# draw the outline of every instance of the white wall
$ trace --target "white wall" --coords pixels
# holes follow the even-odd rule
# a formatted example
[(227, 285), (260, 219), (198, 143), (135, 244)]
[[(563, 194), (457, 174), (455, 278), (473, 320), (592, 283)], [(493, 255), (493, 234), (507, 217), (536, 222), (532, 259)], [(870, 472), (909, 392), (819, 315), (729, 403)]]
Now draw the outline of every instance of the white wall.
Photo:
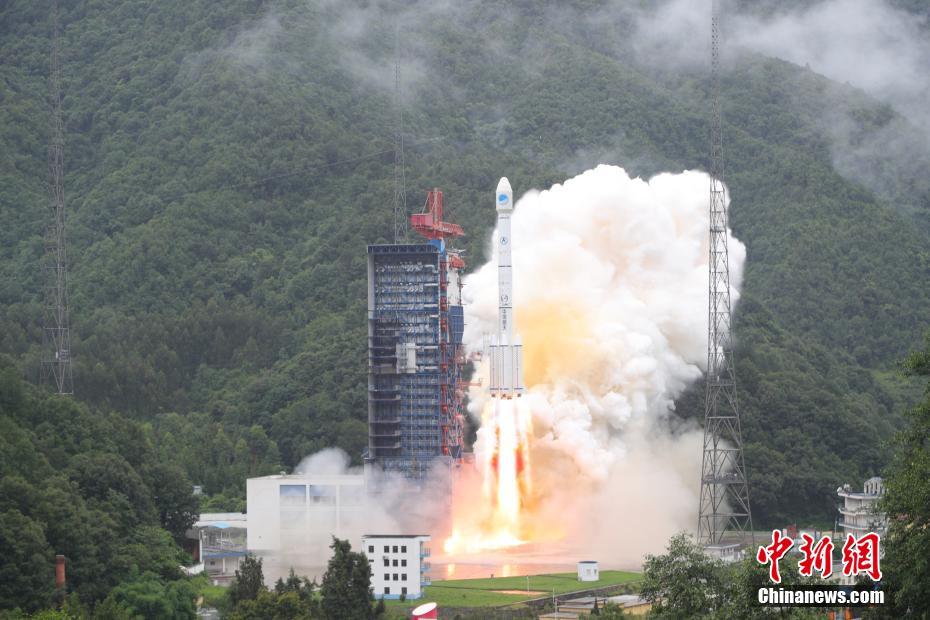
[(249, 479), (247, 483), (247, 548), (256, 555), (280, 555), (317, 556), (303, 559), (314, 565), (321, 560), (324, 566), (330, 553), (328, 549), (332, 536), (345, 538), (353, 535), (352, 524), (363, 520), (365, 478), (361, 475), (308, 475), (269, 476)]
[(577, 566), (577, 577), (579, 581), (599, 581), (599, 565), (595, 562), (579, 562)]
[[(389, 537), (367, 536), (362, 538), (362, 550), (368, 558), (372, 569), (372, 587), (376, 597), (398, 598), (403, 592), (406, 587), (406, 597), (411, 599), (420, 597), (422, 593), (421, 572), (421, 548), (428, 548), (430, 536)], [(384, 566), (386, 560), (389, 566)], [(386, 592), (387, 587), (390, 591)]]

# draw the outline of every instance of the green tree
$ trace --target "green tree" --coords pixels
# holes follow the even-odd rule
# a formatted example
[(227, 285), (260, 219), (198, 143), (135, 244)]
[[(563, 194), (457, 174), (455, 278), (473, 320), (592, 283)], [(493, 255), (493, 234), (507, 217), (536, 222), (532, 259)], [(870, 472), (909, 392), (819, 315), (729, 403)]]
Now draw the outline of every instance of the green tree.
[(148, 485), (151, 491), (161, 526), (168, 531), (178, 540), (182, 539), (185, 533), (198, 518), (199, 510), (199, 502), (192, 492), (192, 485), (181, 467), (172, 463), (156, 463), (144, 471)]
[(102, 601), (94, 608), (93, 615), (93, 620), (136, 620), (136, 617), (131, 608), (127, 605), (118, 601), (115, 598), (111, 597)]
[[(629, 617), (620, 606), (612, 603), (607, 603), (598, 609), (597, 614), (601, 620), (621, 620)], [(591, 615), (594, 615), (593, 610)]]
[(264, 584), (264, 578), (262, 566), (262, 559), (249, 555), (242, 562), (237, 570), (228, 590), (228, 595), (231, 603), (235, 608), (241, 601), (255, 600), (261, 592), (267, 590)]
[[(724, 576), (720, 582), (722, 587), (717, 594), (719, 602), (712, 617), (722, 620), (732, 618), (786, 618), (805, 619), (822, 618), (824, 610), (812, 608), (764, 608), (759, 606), (757, 596), (758, 588), (771, 586), (768, 567), (757, 562), (749, 549), (746, 558), (741, 562), (724, 567)], [(780, 561), (781, 586), (786, 587), (801, 585), (817, 585), (823, 582), (817, 577), (805, 578), (798, 573), (798, 555), (788, 555)]]
[(19, 607), (29, 611), (40, 609), (51, 599), (54, 586), (54, 555), (48, 546), (41, 525), (16, 510), (7, 510), (0, 513), (0, 608), (6, 609)]
[[(930, 380), (928, 380), (922, 400), (908, 412), (910, 425), (897, 436), (895, 458), (885, 475), (886, 492), (881, 502), (889, 520), (889, 531), (885, 540), (884, 573), (883, 583), (891, 599), (889, 607), (877, 611), (890, 617), (930, 618)], [(913, 353), (903, 363), (904, 372), (912, 376), (930, 378), (930, 331), (925, 337), (923, 350)]]
[[(752, 552), (743, 561), (727, 564), (708, 557), (688, 533), (680, 533), (670, 540), (666, 554), (646, 557), (641, 595), (652, 604), (651, 615), (658, 618), (708, 618), (721, 619), (790, 618), (818, 618), (821, 614), (820, 610), (804, 608), (763, 608), (756, 603), (758, 587), (769, 585), (767, 568), (755, 561)], [(796, 559), (786, 557), (781, 560), (780, 565), (783, 586), (795, 585), (815, 582), (799, 576)]]
[(159, 527), (150, 525), (135, 528), (127, 541), (118, 547), (114, 555), (113, 563), (124, 575), (133, 578), (147, 572), (152, 573), (166, 581), (178, 580), (181, 576), (180, 565), (190, 562), (190, 557), (179, 548), (170, 534)]
[(377, 617), (371, 585), (371, 567), (364, 553), (352, 552), (350, 543), (346, 540), (340, 540), (334, 537), (330, 547), (333, 551), (333, 555), (329, 561), (321, 586), (323, 612), (329, 620), (363, 620)]
[(76, 455), (71, 461), (69, 472), (71, 479), (77, 483), (83, 496), (109, 511), (114, 511), (119, 515), (118, 522), (124, 527), (128, 529), (151, 520), (154, 513), (152, 499), (150, 491), (134, 468), (121, 455), (100, 451), (94, 451)]
[(297, 589), (290, 589), (286, 587), (280, 591), (261, 591), (255, 599), (242, 601), (235, 608), (230, 616), (230, 620), (312, 620), (323, 618), (319, 599), (314, 595), (312, 584), (304, 580), (298, 579), (296, 583), (291, 583)]
[[(247, 598), (238, 598), (230, 615), (230, 620), (310, 620), (322, 617), (320, 601), (315, 593), (316, 585), (305, 577), (301, 578), (291, 569), (286, 580), (279, 578), (272, 592), (262, 586), (257, 591), (255, 596), (251, 597), (250, 591)], [(246, 572), (254, 577), (260, 569), (260, 563), (252, 562)]]
[(65, 610), (47, 609), (35, 613), (29, 616), (29, 620), (75, 620), (82, 617), (71, 613)]
[(653, 613), (659, 617), (698, 617), (711, 611), (714, 605), (714, 594), (720, 590), (723, 566), (720, 562), (712, 559), (705, 554), (700, 546), (695, 543), (689, 534), (681, 533), (669, 540), (666, 554), (656, 556), (647, 555), (644, 563), (641, 595), (652, 604)]
[(166, 582), (151, 573), (147, 573), (136, 580), (123, 583), (114, 588), (107, 598), (108, 609), (125, 608), (135, 617), (140, 617), (146, 620), (196, 620), (195, 591), (187, 580), (170, 581)]

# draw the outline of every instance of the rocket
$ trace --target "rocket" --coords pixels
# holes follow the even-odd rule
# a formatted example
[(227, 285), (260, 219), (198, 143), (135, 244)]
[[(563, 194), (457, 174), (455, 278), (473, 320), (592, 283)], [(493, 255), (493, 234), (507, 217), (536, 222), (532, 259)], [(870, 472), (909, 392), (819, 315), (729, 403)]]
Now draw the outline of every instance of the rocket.
[(511, 235), (511, 218), (513, 211), (513, 194), (508, 178), (500, 178), (495, 195), (495, 204), (497, 212), (498, 248), (498, 278), (499, 300), (498, 329), (496, 336), (492, 336), (490, 347), (490, 392), (492, 397), (508, 399), (521, 396), (524, 392), (522, 369), (522, 350), (520, 338), (514, 334), (513, 317), (513, 283), (511, 253), (512, 240)]

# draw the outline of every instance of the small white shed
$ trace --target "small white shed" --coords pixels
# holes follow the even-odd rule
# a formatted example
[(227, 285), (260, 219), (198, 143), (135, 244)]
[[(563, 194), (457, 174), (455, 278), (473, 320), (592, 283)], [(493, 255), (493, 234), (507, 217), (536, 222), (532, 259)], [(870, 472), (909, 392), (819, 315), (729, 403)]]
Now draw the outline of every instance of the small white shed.
[(599, 566), (597, 561), (587, 560), (589, 561), (579, 561), (577, 565), (577, 577), (579, 581), (587, 582), (598, 581), (599, 579)]

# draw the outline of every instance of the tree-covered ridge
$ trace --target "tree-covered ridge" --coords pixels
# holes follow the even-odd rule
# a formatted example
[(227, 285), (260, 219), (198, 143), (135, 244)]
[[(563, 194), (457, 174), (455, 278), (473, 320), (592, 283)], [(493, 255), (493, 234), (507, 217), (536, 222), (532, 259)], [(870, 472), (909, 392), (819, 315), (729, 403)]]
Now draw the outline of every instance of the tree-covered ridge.
[[(160, 2), (144, 6), (118, 0), (79, 3), (62, 2), (66, 153), (76, 398), (108, 416), (112, 410), (148, 424), (152, 449), (222, 501), (242, 496), (244, 476), (292, 466), (317, 449), (338, 444), (357, 459), (365, 442), (365, 244), (389, 240), (392, 190), (392, 10), (401, 15), (409, 207), (417, 209), (430, 186), (445, 189), (450, 219), (465, 226), (469, 264), (480, 264), (494, 217), (486, 196), (503, 170), (521, 190), (550, 185), (601, 161), (622, 165), (640, 175), (705, 166), (709, 107), (706, 74), (639, 65), (624, 47), (549, 20), (554, 10), (596, 15), (605, 2), (516, 2), (508, 11), (486, 1), (436, 9), (400, 1), (382, 11), (365, 3), (308, 3), (294, 1)], [(856, 91), (780, 61), (740, 54), (725, 77), (726, 168), (733, 199), (732, 226), (748, 249), (743, 300), (737, 310), (738, 363), (757, 524), (833, 519), (833, 488), (878, 471), (888, 458), (880, 442), (896, 427), (899, 390), (881, 377), (929, 322), (927, 230), (913, 224), (912, 213), (837, 173), (822, 110), (839, 102), (860, 110), (863, 127), (895, 122), (895, 114)], [(0, 116), (0, 346), (30, 378), (36, 376), (39, 361), (42, 224), (45, 213), (45, 85), (49, 32), (46, 6), (21, 0), (0, 8)], [(697, 388), (678, 408), (686, 418), (702, 414)], [(629, 31), (629, 24), (589, 24), (601, 34)]]
[(884, 610), (886, 617), (927, 617), (930, 613), (930, 566), (927, 561), (930, 550), (930, 332), (927, 333), (922, 349), (915, 351), (904, 360), (902, 367), (905, 372), (924, 381), (923, 398), (908, 413), (908, 422), (896, 438), (896, 453), (894, 461), (887, 471), (885, 496), (882, 500), (882, 508), (888, 516), (889, 530), (886, 537), (885, 570), (887, 587), (889, 591), (889, 605)]
[(144, 578), (148, 573), (166, 585), (180, 578), (179, 566), (188, 559), (171, 537), (180, 538), (197, 517), (197, 507), (188, 478), (179, 465), (159, 458), (147, 426), (115, 414), (101, 414), (65, 398), (49, 396), (20, 380), (18, 371), (6, 359), (0, 359), (0, 522), (0, 547), (4, 551), (0, 571), (0, 609), (17, 607), (30, 612), (53, 602), (55, 554), (67, 556), (68, 591), (86, 603), (104, 599), (116, 584)]

